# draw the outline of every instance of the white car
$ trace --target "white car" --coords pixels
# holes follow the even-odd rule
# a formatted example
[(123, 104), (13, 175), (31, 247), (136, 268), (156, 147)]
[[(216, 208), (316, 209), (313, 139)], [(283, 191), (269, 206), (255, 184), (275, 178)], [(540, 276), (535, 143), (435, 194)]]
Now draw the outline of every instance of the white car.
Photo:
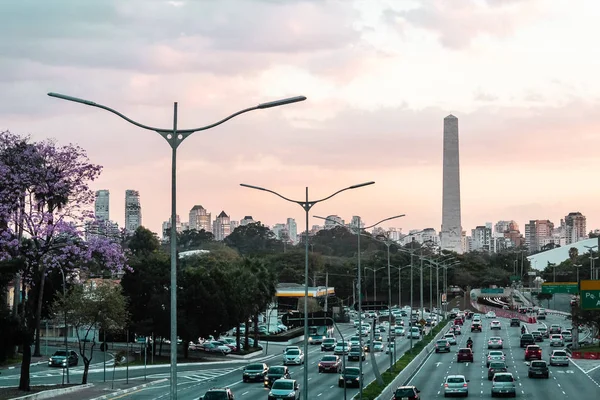
[(286, 352), (283, 357), (283, 365), (299, 365), (304, 364), (304, 355), (302, 351), (298, 349), (291, 349), (287, 351)]
[(486, 313), (486, 318), (496, 318), (496, 316), (495, 312), (491, 311), (490, 311)]
[(490, 338), (488, 341), (488, 349), (503, 349), (503, 342), (501, 338), (502, 337), (490, 337)]
[(569, 364), (569, 359), (567, 354), (566, 351), (562, 350), (554, 350), (551, 355), (550, 358), (550, 363), (549, 361), (550, 366), (559, 365), (564, 365), (568, 366)]
[(496, 329), (500, 330), (502, 329), (500, 321), (496, 320), (492, 320), (490, 324), (490, 329), (492, 330)]
[(561, 334), (553, 334), (551, 335), (550, 336), (550, 346), (553, 347), (553, 346), (564, 347), (564, 342), (563, 338)]
[(421, 337), (421, 333), (419, 328), (417, 327), (412, 327), (409, 332), (408, 337), (409, 338), (418, 339)]
[(399, 336), (403, 336), (405, 335), (405, 331), (404, 327), (400, 326), (394, 329), (394, 334)]
[(451, 345), (456, 345), (457, 343), (456, 337), (451, 333), (447, 333), (449, 334), (445, 334), (443, 338), (447, 340), (450, 344)]

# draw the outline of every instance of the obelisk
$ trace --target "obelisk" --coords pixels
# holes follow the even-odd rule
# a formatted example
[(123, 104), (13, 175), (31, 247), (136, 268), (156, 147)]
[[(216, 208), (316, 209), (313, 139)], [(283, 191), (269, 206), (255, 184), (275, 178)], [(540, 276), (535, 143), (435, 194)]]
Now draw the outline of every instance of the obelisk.
[(441, 246), (442, 250), (446, 250), (453, 251), (460, 254), (463, 252), (462, 241), (461, 209), (460, 196), (460, 176), (459, 153), (458, 124), (458, 119), (452, 115), (448, 115), (444, 120), (443, 143), (443, 186), (441, 240)]

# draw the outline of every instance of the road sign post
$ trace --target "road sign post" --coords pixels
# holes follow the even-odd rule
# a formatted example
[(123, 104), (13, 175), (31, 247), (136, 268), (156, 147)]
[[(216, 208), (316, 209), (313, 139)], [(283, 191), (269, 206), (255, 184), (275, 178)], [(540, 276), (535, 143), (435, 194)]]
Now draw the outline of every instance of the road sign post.
[(580, 302), (582, 310), (600, 310), (600, 280), (581, 280), (581, 291)]

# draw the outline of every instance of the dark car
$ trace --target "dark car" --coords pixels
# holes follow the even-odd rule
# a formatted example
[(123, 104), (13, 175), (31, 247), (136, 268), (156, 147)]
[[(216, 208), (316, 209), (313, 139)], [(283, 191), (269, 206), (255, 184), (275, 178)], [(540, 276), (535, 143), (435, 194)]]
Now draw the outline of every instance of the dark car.
[(457, 363), (464, 362), (474, 362), (474, 358), (472, 350), (469, 348), (462, 348), (458, 350), (457, 355)]
[(528, 361), (534, 359), (541, 360), (542, 356), (542, 352), (541, 348), (537, 345), (528, 345), (525, 351), (525, 361)]
[(213, 388), (208, 390), (204, 395), (200, 397), (200, 400), (235, 400), (235, 397), (231, 389), (227, 388)]
[(289, 370), (287, 366), (270, 366), (267, 373), (264, 379), (264, 387), (271, 387), (274, 381), (278, 379), (290, 379), (290, 374)]
[(517, 318), (511, 318), (510, 325), (510, 327), (520, 327), (521, 323), (521, 321)]
[(450, 352), (451, 348), (451, 346), (448, 340), (444, 339), (441, 339), (436, 341), (435, 347), (435, 351), (436, 353), (445, 352)]
[(341, 360), (339, 356), (333, 355), (327, 355), (322, 358), (318, 364), (318, 373), (325, 372), (334, 372), (339, 373), (341, 369)]
[(488, 370), (488, 380), (492, 380), (495, 373), (504, 372), (508, 372), (507, 369), (505, 362), (499, 361), (495, 361), (490, 363)]
[(523, 348), (529, 345), (533, 345), (536, 343), (532, 334), (526, 334), (528, 333), (521, 335), (520, 342), (520, 347)]
[(321, 345), (321, 351), (334, 351), (337, 341), (335, 338), (327, 338), (325, 339), (324, 339)]
[(481, 322), (477, 321), (474, 321), (471, 326), (471, 332), (477, 331), (482, 332), (482, 326)]
[(244, 367), (243, 372), (243, 382), (252, 382), (257, 381), (263, 382), (266, 375), (267, 375), (269, 367), (264, 363), (253, 363)]
[(352, 346), (349, 351), (348, 354), (348, 360), (353, 361), (358, 361), (362, 358), (363, 362), (366, 359), (364, 349), (359, 346)]
[(538, 377), (542, 377), (548, 379), (549, 377), (549, 369), (546, 361), (540, 360), (535, 360), (530, 363), (528, 371), (528, 378)]
[(541, 333), (537, 331), (534, 331), (530, 333), (533, 335), (535, 343), (536, 342), (543, 342), (544, 340), (544, 339)]
[[(48, 366), (55, 367), (67, 367), (67, 359), (66, 355), (67, 353), (63, 350), (59, 350), (54, 353), (48, 360)], [(74, 351), (69, 351), (68, 364), (70, 366), (78, 366), (78, 354)]]
[(355, 367), (346, 367), (339, 376), (338, 383), (339, 388), (344, 386), (344, 384), (348, 387), (349, 386), (354, 386), (358, 387), (362, 384), (361, 379), (362, 378), (360, 374), (359, 368)]
[(396, 388), (392, 400), (420, 400), (420, 394), (419, 396), (420, 391), (414, 386), (401, 386)]

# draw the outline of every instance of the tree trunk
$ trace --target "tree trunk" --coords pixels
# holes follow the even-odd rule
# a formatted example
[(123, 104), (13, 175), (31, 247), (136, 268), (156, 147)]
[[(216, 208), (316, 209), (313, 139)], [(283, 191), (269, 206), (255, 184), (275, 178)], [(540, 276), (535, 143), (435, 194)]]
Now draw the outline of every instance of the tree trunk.
[(253, 319), (254, 331), (254, 347), (258, 347), (258, 339), (259, 335), (258, 328), (258, 323), (259, 317), (258, 312), (254, 315)]
[(19, 386), (19, 390), (26, 391), (30, 391), (30, 374), (31, 352), (31, 340), (32, 336), (33, 336), (31, 332), (27, 332), (24, 336), (23, 345), (23, 355), (22, 359)]
[(84, 369), (82, 379), (82, 385), (83, 385), (87, 384), (89, 368), (91, 357), (89, 359), (85, 357), (82, 357), (84, 362)]
[(241, 337), (240, 333), (239, 324), (238, 325), (235, 332), (236, 332), (236, 348), (237, 352), (240, 352), (240, 347)]
[(37, 295), (37, 302), (35, 314), (35, 347), (33, 357), (41, 357), (40, 342), (41, 342), (40, 337), (41, 318), (43, 301), (43, 296), (46, 278), (45, 276), (46, 270), (44, 266), (40, 272), (40, 282), (39, 289)]
[(245, 324), (245, 334), (244, 349), (247, 350), (249, 349), (249, 331), (250, 325), (248, 321), (246, 319)]

